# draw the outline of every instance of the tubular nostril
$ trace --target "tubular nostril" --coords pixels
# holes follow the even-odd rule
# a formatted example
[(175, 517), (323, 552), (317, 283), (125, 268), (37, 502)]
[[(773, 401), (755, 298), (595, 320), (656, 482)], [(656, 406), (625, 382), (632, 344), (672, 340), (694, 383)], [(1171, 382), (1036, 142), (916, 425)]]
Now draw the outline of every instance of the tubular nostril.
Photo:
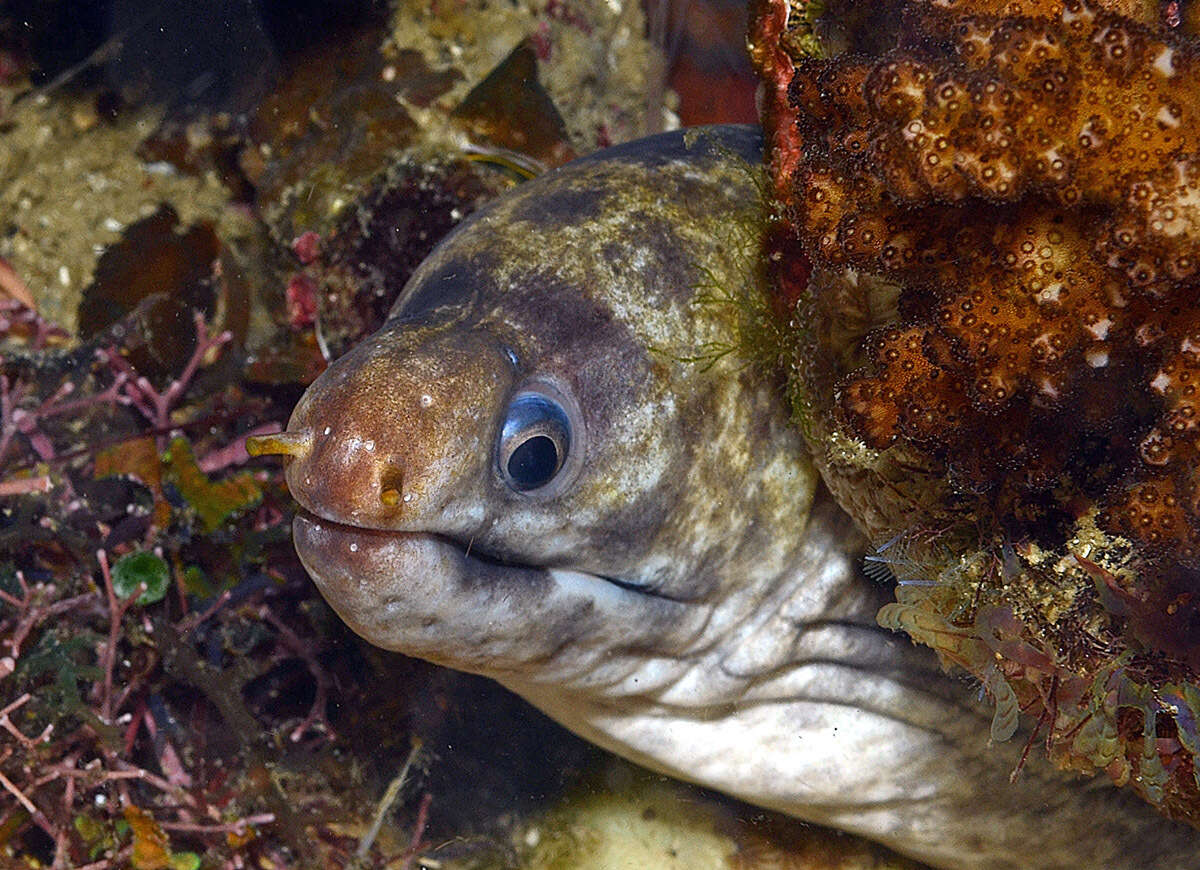
[(394, 507), (400, 502), (403, 489), (403, 470), (398, 468), (390, 468), (381, 476), (380, 485), (380, 500), (386, 507)]
[(267, 435), (253, 436), (246, 438), (246, 450), (251, 456), (280, 455), (300, 458), (309, 454), (312, 444), (312, 437), (310, 432), (290, 432), (286, 431)]

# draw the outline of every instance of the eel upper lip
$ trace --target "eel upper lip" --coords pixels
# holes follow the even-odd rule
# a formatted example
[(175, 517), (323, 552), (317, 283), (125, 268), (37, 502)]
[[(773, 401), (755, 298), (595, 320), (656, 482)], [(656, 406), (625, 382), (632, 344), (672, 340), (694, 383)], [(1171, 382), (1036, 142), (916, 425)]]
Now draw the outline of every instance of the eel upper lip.
[[(402, 536), (431, 538), (461, 550), (463, 558), (498, 567), (531, 570), (550, 570), (549, 566), (527, 564), (499, 556), (475, 545), (473, 540), (467, 541), (440, 532), (421, 530), (415, 531), (379, 529), (342, 522), (314, 512), (305, 508), (298, 508), (297, 515), (312, 523), (322, 524), (357, 534), (382, 537)], [(630, 580), (596, 573), (582, 569), (565, 566), (555, 566), (593, 577), (627, 591), (672, 601), (682, 600), (646, 585)]]

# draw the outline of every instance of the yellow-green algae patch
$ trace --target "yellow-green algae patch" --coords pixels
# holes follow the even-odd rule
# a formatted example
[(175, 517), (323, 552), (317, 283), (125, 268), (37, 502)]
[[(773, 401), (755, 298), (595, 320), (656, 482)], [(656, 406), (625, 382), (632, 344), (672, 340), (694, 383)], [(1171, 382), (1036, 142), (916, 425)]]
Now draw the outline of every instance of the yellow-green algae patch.
[(74, 334), (80, 291), (90, 283), (100, 252), (120, 239), (125, 226), (153, 214), (163, 202), (171, 204), (184, 227), (199, 221), (220, 223), (231, 193), (214, 174), (184, 176), (165, 164), (147, 163), (136, 154), (138, 146), (158, 125), (162, 113), (154, 107), (124, 111), (112, 119), (98, 116), (92, 100), (34, 95), (7, 109), (0, 135), (0, 257), (6, 259), (31, 290), (45, 316)]
[(405, 50), (417, 50), (433, 69), (457, 69), (464, 77), (439, 100), (446, 106), (454, 106), (520, 43), (529, 37), (538, 51), (538, 79), (562, 114), (572, 144), (579, 153), (678, 126), (678, 120), (670, 110), (675, 98), (667, 92), (661, 52), (645, 38), (646, 22), (641, 4), (624, 0), (570, 0), (564, 3), (548, 3), (543, 0), (471, 0), (461, 3), (430, 3), (425, 0), (401, 0), (395, 4), (384, 55), (398, 56)]
[(922, 865), (891, 854), (884, 848), (850, 836), (760, 811), (642, 769), (613, 758), (591, 784), (566, 797), (559, 805), (513, 832), (519, 865), (526, 870), (620, 870), (651, 867), (660, 870), (874, 870), (918, 870)]

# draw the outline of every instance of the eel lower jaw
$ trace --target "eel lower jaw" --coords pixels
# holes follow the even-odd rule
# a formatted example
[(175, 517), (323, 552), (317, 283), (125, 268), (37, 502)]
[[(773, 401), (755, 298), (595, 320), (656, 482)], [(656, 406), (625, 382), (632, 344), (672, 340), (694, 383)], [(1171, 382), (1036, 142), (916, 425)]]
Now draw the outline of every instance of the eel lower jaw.
[(300, 559), (327, 601), (348, 625), (372, 644), (457, 668), (492, 675), (527, 672), (531, 662), (545, 661), (568, 644), (578, 642), (605, 623), (626, 624), (637, 608), (684, 607), (633, 584), (574, 569), (514, 565), (493, 558), (460, 541), (434, 532), (378, 530), (346, 525), (302, 510), (293, 521), (293, 537)]

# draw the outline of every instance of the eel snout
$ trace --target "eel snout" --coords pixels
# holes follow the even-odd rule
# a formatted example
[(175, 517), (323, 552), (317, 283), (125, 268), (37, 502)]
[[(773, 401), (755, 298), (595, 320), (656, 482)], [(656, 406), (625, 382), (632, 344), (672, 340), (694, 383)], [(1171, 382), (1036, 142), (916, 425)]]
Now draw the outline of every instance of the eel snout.
[(324, 597), (350, 627), (373, 644), (451, 666), (501, 678), (545, 672), (553, 660), (558, 678), (587, 670), (588, 643), (578, 642), (647, 644), (662, 634), (661, 624), (650, 619), (635, 628), (627, 623), (638, 605), (666, 610), (667, 604), (584, 572), (519, 564), (486, 552), (487, 532), (496, 523), (497, 497), (507, 498), (495, 464), (502, 424), (517, 384), (517, 371), (503, 344), (483, 331), (435, 332), (403, 323), (377, 334), (333, 364), (311, 386), (294, 411), (285, 433), (258, 438), (249, 445), (254, 452), (283, 454), (288, 484), (301, 509), (292, 526), (297, 554)]
[(291, 493), (305, 510), (325, 519), (362, 528), (453, 533), (446, 525), (450, 506), (467, 494), (465, 490), (485, 476), (478, 458), (490, 456), (491, 429), (511, 380), (511, 367), (501, 348), (484, 336), (458, 334), (451, 340), (422, 340), (421, 331), (400, 327), (379, 333), (335, 362), (314, 382), (294, 410), (285, 432), (251, 440), (247, 447), (257, 454), (278, 453), (287, 457), (286, 477)]

